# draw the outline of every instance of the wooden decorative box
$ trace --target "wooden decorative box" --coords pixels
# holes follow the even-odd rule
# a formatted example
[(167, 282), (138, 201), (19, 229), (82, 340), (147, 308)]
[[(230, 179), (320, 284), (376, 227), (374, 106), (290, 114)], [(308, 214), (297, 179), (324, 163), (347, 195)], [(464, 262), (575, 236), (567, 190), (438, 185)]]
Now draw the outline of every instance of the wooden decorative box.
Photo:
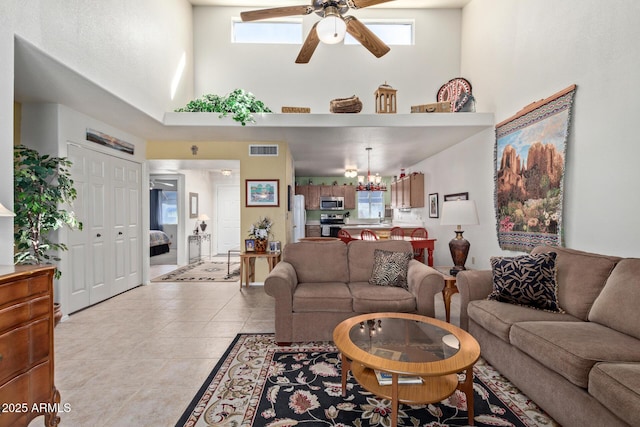
[(427, 104), (411, 106), (411, 113), (422, 113), (445, 112), (451, 112), (451, 102), (439, 102), (435, 103)]
[(308, 107), (293, 107), (283, 106), (282, 109), (282, 113), (310, 113), (311, 109)]

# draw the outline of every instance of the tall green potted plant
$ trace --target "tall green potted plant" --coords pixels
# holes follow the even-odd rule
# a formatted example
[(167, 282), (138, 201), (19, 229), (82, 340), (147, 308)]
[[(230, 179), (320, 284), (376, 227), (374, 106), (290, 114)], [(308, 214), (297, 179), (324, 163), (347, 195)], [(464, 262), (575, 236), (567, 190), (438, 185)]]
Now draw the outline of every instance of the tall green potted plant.
[[(70, 208), (77, 195), (70, 172), (71, 161), (66, 158), (41, 155), (35, 150), (19, 144), (14, 149), (14, 211), (16, 215), (14, 219), (14, 240), (15, 244), (14, 257), (15, 264), (49, 264), (53, 261), (60, 261), (57, 252), (67, 250), (67, 246), (62, 242), (56, 241), (52, 233), (64, 226), (74, 229), (82, 229), (82, 224)], [(54, 276), (58, 280), (61, 276), (61, 272), (57, 267)]]

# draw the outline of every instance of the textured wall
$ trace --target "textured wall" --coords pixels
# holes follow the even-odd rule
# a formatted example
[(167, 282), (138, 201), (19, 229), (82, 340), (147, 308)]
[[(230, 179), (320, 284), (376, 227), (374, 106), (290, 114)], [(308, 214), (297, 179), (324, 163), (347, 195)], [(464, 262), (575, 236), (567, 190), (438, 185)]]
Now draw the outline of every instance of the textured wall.
[[(312, 113), (328, 113), (330, 99), (358, 95), (363, 103), (363, 113), (373, 113), (375, 102), (374, 91), (385, 81), (398, 90), (398, 112), (409, 113), (411, 105), (422, 104), (435, 101), (437, 91), (443, 83), (458, 75), (460, 64), (460, 32), (461, 10), (376, 10), (366, 9), (348, 12), (359, 19), (374, 18), (415, 18), (415, 46), (391, 46), (391, 51), (378, 59), (360, 45), (319, 45), (308, 64), (294, 64), (301, 45), (231, 44), (231, 19), (239, 17), (241, 9), (225, 7), (195, 7), (194, 13), (195, 96), (207, 93), (225, 94), (238, 87), (251, 91), (274, 111), (280, 112), (281, 106), (310, 106)], [(313, 24), (320, 19), (316, 14), (303, 17), (304, 38)]]
[[(473, 0), (463, 11), (462, 56), (462, 75), (471, 80), (479, 111), (495, 111), (496, 122), (506, 119), (528, 104), (551, 95), (574, 83), (578, 85), (573, 112), (573, 119), (567, 151), (564, 206), (565, 245), (572, 248), (622, 256), (640, 257), (637, 244), (640, 234), (637, 213), (640, 208), (638, 192), (640, 146), (634, 124), (640, 112), (639, 104), (631, 100), (639, 98), (640, 52), (635, 41), (640, 37), (640, 4), (634, 0), (618, 0), (614, 6), (599, 1), (567, 0), (560, 2), (549, 0)], [(493, 159), (494, 133), (488, 131), (414, 166), (427, 172), (427, 192), (453, 193), (467, 190), (478, 205), (481, 225), (466, 227), (465, 236), (471, 243), (470, 259), (476, 257), (476, 268), (489, 266), (489, 256), (502, 254), (497, 242), (493, 204)], [(451, 263), (447, 243), (453, 236), (452, 227), (440, 227), (437, 220), (426, 218), (427, 226), (439, 240), (436, 251), (436, 263)]]

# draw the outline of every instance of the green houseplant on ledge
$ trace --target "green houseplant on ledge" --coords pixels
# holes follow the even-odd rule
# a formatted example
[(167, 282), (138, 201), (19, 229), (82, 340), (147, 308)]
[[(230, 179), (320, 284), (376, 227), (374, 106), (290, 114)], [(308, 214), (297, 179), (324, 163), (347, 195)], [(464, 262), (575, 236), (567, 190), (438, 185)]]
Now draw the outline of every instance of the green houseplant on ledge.
[[(72, 163), (65, 158), (40, 155), (36, 150), (20, 145), (14, 148), (14, 210), (16, 215), (14, 219), (14, 235), (15, 247), (14, 258), (15, 264), (27, 264), (38, 265), (60, 260), (55, 252), (68, 250), (64, 243), (53, 240), (52, 232), (64, 226), (74, 229), (82, 229), (82, 224), (75, 216), (74, 212), (63, 208), (70, 207), (77, 195), (69, 169)], [(54, 276), (58, 280), (61, 276), (61, 271), (57, 269)]]
[(252, 113), (271, 113), (272, 111), (261, 101), (256, 99), (254, 95), (241, 89), (236, 89), (226, 96), (221, 96), (213, 94), (207, 94), (197, 99), (190, 101), (185, 107), (176, 109), (175, 112), (211, 112), (220, 113), (219, 118), (224, 117), (231, 113), (233, 120), (240, 122), (244, 127), (247, 122), (255, 123)]

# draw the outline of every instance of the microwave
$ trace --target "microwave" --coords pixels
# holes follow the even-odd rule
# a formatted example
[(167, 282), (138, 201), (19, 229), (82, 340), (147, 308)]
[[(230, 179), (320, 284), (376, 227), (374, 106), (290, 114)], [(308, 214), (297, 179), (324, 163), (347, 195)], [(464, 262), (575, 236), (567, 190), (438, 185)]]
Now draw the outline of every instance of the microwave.
[(320, 210), (344, 210), (344, 197), (336, 197), (320, 196)]

